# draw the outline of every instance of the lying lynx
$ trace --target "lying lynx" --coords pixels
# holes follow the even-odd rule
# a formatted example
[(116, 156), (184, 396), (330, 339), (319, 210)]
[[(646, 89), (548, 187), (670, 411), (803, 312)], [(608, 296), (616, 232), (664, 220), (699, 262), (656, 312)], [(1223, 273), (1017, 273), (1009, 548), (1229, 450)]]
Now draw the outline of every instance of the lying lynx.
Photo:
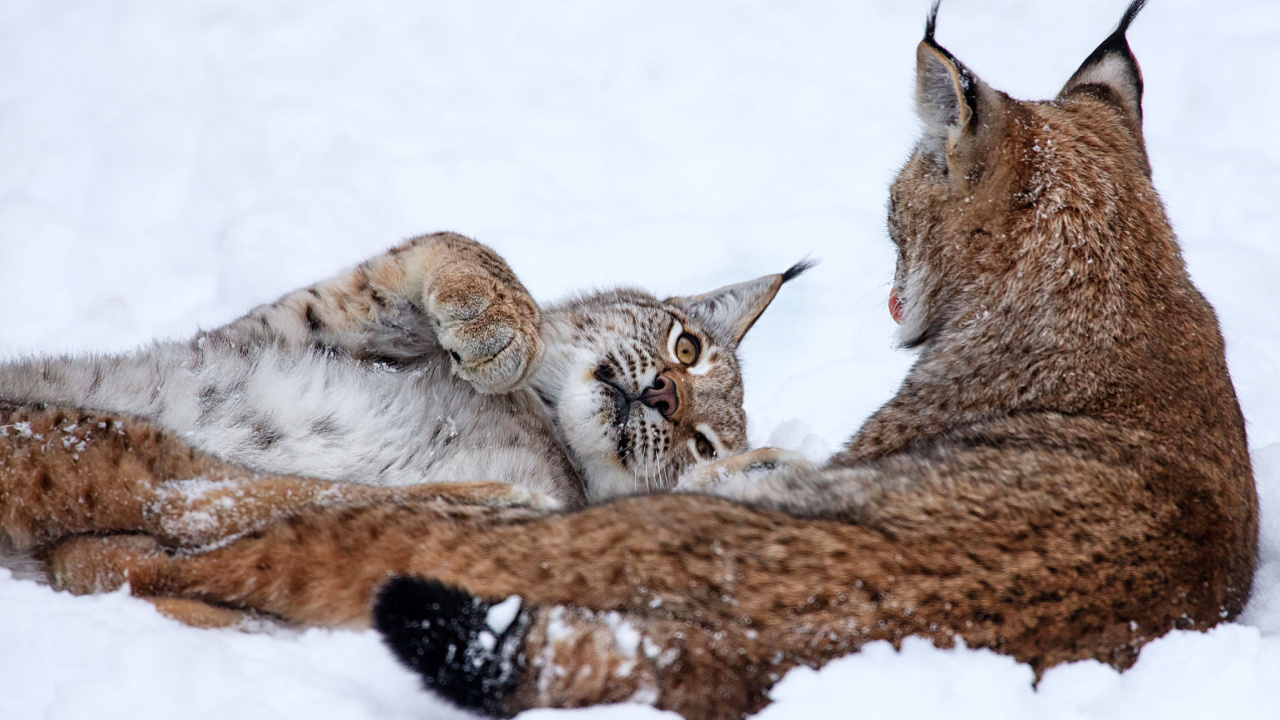
[[(174, 553), (147, 536), (76, 538), (53, 547), (47, 556), (56, 581), (80, 593), (117, 586), (127, 578), (134, 594), (257, 609), (303, 624), (374, 624), (427, 686), (466, 707), (504, 716), (526, 708), (638, 700), (694, 718), (736, 718), (762, 707), (772, 684), (795, 665), (817, 666), (875, 640), (899, 641), (908, 634), (1007, 653), (1038, 670), (1087, 657), (1126, 668), (1144, 643), (1174, 628), (1204, 629), (1236, 615), (1248, 597), (1255, 558), (1257, 510), (1245, 435), (1213, 310), (1191, 284), (1150, 175), (1141, 126), (1142, 78), (1124, 36), (1141, 0), (1050, 102), (1018, 102), (986, 85), (935, 42), (936, 5), (917, 53), (918, 108), (926, 131), (890, 190), (889, 229), (900, 253), (890, 306), (920, 357), (897, 395), (822, 469), (757, 454), (693, 476), (717, 495), (644, 495), (568, 512), (471, 508), (409, 498), (311, 509), (304, 499), (327, 484), (281, 479), (272, 502), (297, 508), (292, 516), (205, 551)], [(112, 475), (96, 481), (97, 506), (140, 516), (136, 491), (112, 492)], [(172, 519), (199, 515), (201, 499), (184, 495), (160, 513)], [(57, 525), (59, 518), (28, 516), (26, 522)]]
[[(192, 340), (159, 343), (126, 355), (43, 358), (0, 366), (0, 398), (14, 403), (58, 405), (147, 419), (201, 451), (249, 470), (384, 486), (487, 480), (519, 486), (569, 507), (623, 493), (670, 488), (685, 467), (746, 448), (741, 378), (734, 353), (739, 342), (782, 285), (806, 266), (695, 297), (660, 300), (636, 290), (618, 290), (587, 295), (541, 311), (505, 263), (490, 249), (456, 234), (437, 234), (410, 241), (333, 279), (296, 291)], [(87, 426), (65, 437), (75, 446), (89, 438), (95, 429)], [(9, 408), (5, 424), (29, 422), (18, 408)], [(521, 493), (506, 487), (501, 497)]]

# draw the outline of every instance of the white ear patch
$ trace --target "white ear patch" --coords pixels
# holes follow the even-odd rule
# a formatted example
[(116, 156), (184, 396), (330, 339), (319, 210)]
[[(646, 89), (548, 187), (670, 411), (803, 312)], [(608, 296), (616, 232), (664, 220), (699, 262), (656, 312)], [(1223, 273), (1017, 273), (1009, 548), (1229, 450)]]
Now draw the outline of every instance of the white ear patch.
[(1118, 54), (1107, 54), (1102, 59), (1086, 68), (1082, 69), (1080, 73), (1074, 80), (1078, 83), (1095, 83), (1109, 85), (1127, 84), (1130, 80), (1128, 65)]
[[(1116, 93), (1125, 104), (1132, 110), (1140, 107), (1141, 100), (1134, 83), (1135, 79), (1133, 75), (1136, 66), (1132, 65), (1121, 55), (1109, 52), (1098, 61), (1081, 70), (1071, 81), (1072, 87), (1087, 84), (1104, 85)], [(1142, 78), (1136, 78), (1140, 84)]]

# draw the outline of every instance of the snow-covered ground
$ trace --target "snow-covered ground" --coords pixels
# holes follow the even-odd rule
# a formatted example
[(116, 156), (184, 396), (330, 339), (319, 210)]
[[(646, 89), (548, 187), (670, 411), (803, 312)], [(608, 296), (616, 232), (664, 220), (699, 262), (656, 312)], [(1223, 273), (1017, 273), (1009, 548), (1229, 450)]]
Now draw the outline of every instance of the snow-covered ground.
[[(808, 254), (824, 263), (784, 291), (743, 347), (753, 439), (822, 454), (836, 448), (894, 389), (913, 358), (893, 348), (885, 301), (894, 258), (883, 229), (886, 186), (916, 136), (910, 94), (927, 1), (534, 0), (378, 0), (360, 3), (313, 0), (4, 0), (0, 16), (0, 354), (127, 348), (153, 337), (189, 335), (421, 232), (454, 228), (497, 247), (538, 297), (550, 300), (576, 288), (628, 283), (675, 295), (778, 271)], [(789, 674), (761, 717), (776, 720), (863, 717), (1153, 718), (1280, 717), (1280, 178), (1279, 5), (1275, 0), (1163, 0), (1150, 4), (1129, 35), (1146, 75), (1146, 132), (1154, 170), (1196, 281), (1219, 311), (1252, 443), (1264, 513), (1263, 554), (1253, 601), (1241, 622), (1204, 633), (1176, 633), (1147, 646), (1136, 666), (1124, 675), (1090, 662), (1053, 669), (1035, 689), (1029, 668), (985, 651), (875, 646), (823, 669)], [(77, 599), (0, 572), (0, 718), (439, 718), (459, 715), (423, 693), (368, 633), (310, 631), (269, 635), (187, 629), (123, 594)], [(1119, 19), (1126, 0), (947, 0), (938, 39), (990, 83), (1019, 97), (1048, 98)], [(528, 713), (540, 720), (660, 717), (645, 707)]]

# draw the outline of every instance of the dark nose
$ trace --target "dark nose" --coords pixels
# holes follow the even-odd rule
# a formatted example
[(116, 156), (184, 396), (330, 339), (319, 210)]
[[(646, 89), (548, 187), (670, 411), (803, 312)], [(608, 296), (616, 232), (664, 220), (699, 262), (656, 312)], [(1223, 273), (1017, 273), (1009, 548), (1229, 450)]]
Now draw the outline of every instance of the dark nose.
[(651, 387), (643, 391), (639, 397), (641, 403), (658, 411), (666, 418), (670, 418), (676, 414), (679, 409), (680, 400), (676, 381), (665, 373), (658, 376)]

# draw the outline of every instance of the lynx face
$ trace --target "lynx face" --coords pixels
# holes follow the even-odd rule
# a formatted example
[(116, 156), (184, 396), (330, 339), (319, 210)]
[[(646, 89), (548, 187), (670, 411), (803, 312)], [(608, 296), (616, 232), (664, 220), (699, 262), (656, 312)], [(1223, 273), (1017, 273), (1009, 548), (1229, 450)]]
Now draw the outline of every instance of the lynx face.
[(637, 290), (618, 290), (574, 300), (547, 314), (559, 318), (543, 329), (548, 348), (535, 386), (550, 408), (569, 450), (592, 478), (588, 499), (672, 488), (683, 471), (693, 465), (746, 450), (747, 444), (742, 382), (736, 352), (740, 340), (781, 286), (808, 266), (797, 266), (788, 272), (721, 289), (705, 295), (661, 300)]

